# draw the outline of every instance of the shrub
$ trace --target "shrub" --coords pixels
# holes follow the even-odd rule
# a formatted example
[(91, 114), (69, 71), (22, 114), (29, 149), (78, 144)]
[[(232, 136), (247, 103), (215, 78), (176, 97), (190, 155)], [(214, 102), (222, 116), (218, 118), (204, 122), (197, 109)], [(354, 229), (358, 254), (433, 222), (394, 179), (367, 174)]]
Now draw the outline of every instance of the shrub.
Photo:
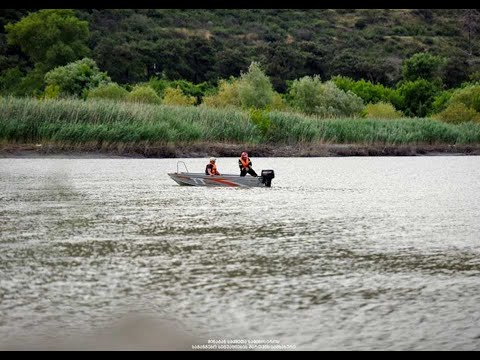
[(480, 113), (480, 85), (469, 85), (464, 88), (458, 89), (454, 92), (450, 100), (453, 103), (463, 103), (466, 107), (471, 108)]
[(79, 96), (85, 94), (90, 89), (97, 87), (101, 84), (111, 82), (111, 80), (105, 72), (101, 72), (93, 59), (85, 58), (84, 59), (76, 61), (60, 67), (55, 68), (47, 73), (45, 76), (45, 82), (47, 85), (54, 85), (60, 87), (60, 94), (64, 95)]
[(240, 101), (243, 107), (248, 108), (264, 109), (272, 103), (274, 92), (272, 84), (269, 78), (267, 77), (257, 62), (252, 62), (247, 73), (242, 74), (238, 84), (238, 92), (240, 97)]
[(264, 136), (268, 131), (271, 125), (271, 120), (269, 119), (268, 112), (264, 110), (257, 109), (251, 108), (249, 111), (250, 118), (251, 120)]
[(118, 101), (125, 100), (129, 94), (127, 90), (123, 88), (116, 83), (110, 83), (106, 84), (103, 84), (96, 88), (92, 89), (87, 92), (87, 99), (93, 99), (97, 98), (106, 99), (116, 100)]
[(401, 107), (402, 101), (400, 94), (394, 89), (386, 87), (381, 84), (375, 84), (369, 81), (362, 79), (357, 81), (348, 77), (340, 76), (332, 77), (332, 80), (338, 88), (346, 92), (351, 91), (358, 96), (363, 99), (365, 103), (373, 103), (384, 102), (393, 104), (397, 108)]
[(239, 94), (238, 83), (239, 85), (238, 79), (231, 78), (229, 81), (223, 80), (219, 80), (219, 89), (217, 94), (212, 95), (204, 97), (202, 104), (206, 106), (211, 107), (224, 108), (230, 106), (240, 107), (241, 105)]
[(420, 79), (424, 79), (428, 81), (433, 81), (437, 79), (441, 78), (441, 71), (445, 61), (443, 58), (426, 53), (418, 53), (407, 59), (403, 63), (402, 71), (404, 79), (408, 81), (414, 81)]
[(162, 103), (166, 105), (171, 105), (190, 106), (194, 105), (197, 99), (193, 96), (188, 96), (184, 94), (180, 88), (168, 88), (164, 90), (164, 96), (162, 100)]
[(404, 115), (401, 111), (397, 111), (393, 105), (389, 103), (380, 102), (375, 104), (367, 104), (364, 110), (364, 114), (366, 118), (381, 119), (396, 119), (404, 117)]
[(324, 117), (353, 116), (360, 115), (364, 107), (363, 100), (359, 97), (350, 91), (346, 92), (340, 89), (332, 82), (321, 83), (319, 76), (310, 77), (306, 76), (298, 80), (293, 81), (289, 92), (290, 104), (296, 109), (307, 114), (315, 114)]
[(285, 100), (280, 94), (276, 93), (274, 93), (271, 104), (268, 107), (269, 110), (275, 110), (279, 111), (286, 110), (288, 106)]
[(434, 97), (431, 108), (431, 113), (434, 114), (438, 113), (444, 110), (448, 105), (453, 93), (453, 90), (447, 90), (441, 92), (437, 95)]
[(127, 95), (126, 100), (130, 102), (146, 103), (153, 104), (160, 104), (161, 100), (155, 91), (155, 90), (148, 86), (135, 86), (131, 92)]
[(480, 113), (473, 109), (468, 107), (462, 103), (454, 103), (449, 105), (446, 109), (435, 115), (431, 117), (445, 122), (458, 124), (459, 123), (467, 122), (472, 121), (480, 122)]
[(403, 104), (401, 108), (407, 116), (425, 117), (427, 114), (431, 113), (433, 100), (440, 90), (437, 85), (424, 79), (420, 79), (415, 81), (408, 81), (400, 83), (398, 89), (399, 94), (403, 97)]
[(60, 97), (61, 89), (60, 91), (60, 86), (56, 85), (48, 85), (45, 89), (44, 94), (44, 98), (47, 99), (55, 99)]

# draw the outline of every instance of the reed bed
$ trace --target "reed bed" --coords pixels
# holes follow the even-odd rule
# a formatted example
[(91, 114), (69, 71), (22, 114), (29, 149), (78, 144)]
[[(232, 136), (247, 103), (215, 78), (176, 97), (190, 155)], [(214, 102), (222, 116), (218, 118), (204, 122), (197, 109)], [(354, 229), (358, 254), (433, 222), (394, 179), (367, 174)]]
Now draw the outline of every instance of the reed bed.
[(390, 119), (386, 120), (370, 119), (321, 119), (288, 112), (263, 112), (262, 128), (257, 127), (258, 121), (252, 121), (249, 112), (238, 109), (216, 109), (205, 107), (153, 105), (102, 100), (91, 100), (85, 101), (76, 99), (42, 100), (30, 98), (1, 97), (0, 102), (0, 140), (4, 142), (29, 143), (56, 142), (78, 144), (97, 142), (116, 143), (150, 143), (154, 144), (199, 143), (214, 142), (218, 143), (269, 144), (280, 145), (305, 143), (372, 144), (402, 145), (415, 144), (480, 144), (480, 123), (447, 124), (437, 120), (418, 118)]

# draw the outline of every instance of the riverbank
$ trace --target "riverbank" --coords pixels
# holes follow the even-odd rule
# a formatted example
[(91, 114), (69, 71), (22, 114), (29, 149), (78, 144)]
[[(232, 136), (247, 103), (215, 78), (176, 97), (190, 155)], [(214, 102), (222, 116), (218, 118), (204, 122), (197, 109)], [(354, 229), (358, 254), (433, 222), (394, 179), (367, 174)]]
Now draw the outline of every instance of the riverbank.
[(358, 156), (427, 156), (450, 155), (480, 155), (480, 145), (448, 145), (444, 144), (436, 145), (423, 144), (417, 145), (395, 145), (324, 144), (266, 145), (226, 144), (217, 143), (213, 144), (202, 143), (183, 145), (113, 144), (101, 144), (97, 143), (70, 145), (64, 144), (7, 144), (0, 144), (0, 157), (83, 157), (127, 157), (150, 158), (201, 158), (213, 156), (220, 157), (237, 157), (241, 152), (247, 150), (252, 157), (335, 157)]

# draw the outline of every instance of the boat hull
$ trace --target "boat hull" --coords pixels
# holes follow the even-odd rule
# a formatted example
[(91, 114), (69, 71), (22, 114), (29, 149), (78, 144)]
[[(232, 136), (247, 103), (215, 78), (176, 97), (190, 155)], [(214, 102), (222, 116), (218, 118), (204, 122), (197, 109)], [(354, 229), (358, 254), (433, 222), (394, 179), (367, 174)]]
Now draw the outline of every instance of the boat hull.
[(262, 176), (257, 177), (253, 177), (249, 175), (242, 177), (238, 175), (215, 175), (213, 176), (200, 173), (167, 173), (171, 178), (180, 185), (185, 186), (194, 186), (217, 187), (239, 187), (243, 188), (258, 187), (265, 187)]

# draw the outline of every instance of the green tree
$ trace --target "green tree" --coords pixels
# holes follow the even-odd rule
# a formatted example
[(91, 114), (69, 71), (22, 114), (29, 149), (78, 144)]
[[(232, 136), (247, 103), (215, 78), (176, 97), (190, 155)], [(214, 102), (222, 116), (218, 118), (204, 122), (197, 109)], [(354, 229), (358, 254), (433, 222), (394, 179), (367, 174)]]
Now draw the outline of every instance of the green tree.
[(431, 113), (432, 109), (432, 104), (436, 95), (441, 91), (437, 85), (424, 79), (419, 79), (415, 81), (407, 81), (399, 84), (398, 90), (403, 102), (401, 109), (408, 116), (413, 116), (424, 117)]
[(32, 62), (43, 71), (45, 72), (58, 66), (62, 66), (89, 54), (89, 50), (86, 44), (89, 36), (88, 23), (77, 18), (73, 10), (63, 9), (46, 9), (30, 14), (15, 24), (8, 24), (4, 27), (7, 33), (7, 40), (9, 45), (18, 45), (24, 53), (28, 55)]
[(438, 56), (435, 56), (428, 53), (417, 53), (408, 59), (404, 60), (402, 70), (404, 80), (409, 81), (415, 81), (419, 79), (424, 79), (428, 81), (437, 81), (441, 78), (441, 74), (442, 68), (444, 64), (444, 59)]
[(315, 113), (316, 109), (322, 102), (321, 98), (323, 85), (319, 76), (317, 75), (312, 77), (308, 76), (295, 80), (291, 83), (288, 95), (292, 106), (298, 110), (307, 114), (311, 114)]
[(298, 80), (293, 81), (289, 93), (290, 105), (300, 111), (309, 114), (315, 114), (324, 117), (353, 116), (360, 115), (364, 107), (363, 100), (359, 97), (350, 91), (346, 92), (340, 89), (331, 81), (322, 84), (318, 76), (311, 77), (306, 76)]
[(48, 72), (45, 76), (45, 83), (49, 86), (58, 86), (60, 90), (60, 95), (78, 96), (85, 95), (88, 90), (98, 87), (99, 85), (111, 82), (110, 77), (105, 72), (101, 72), (96, 64), (92, 59), (84, 58), (84, 59), (73, 62), (65, 66), (58, 67)]
[(247, 73), (243, 73), (240, 78), (238, 88), (240, 100), (243, 107), (261, 109), (265, 108), (271, 104), (275, 93), (270, 80), (265, 74), (257, 62), (252, 62), (250, 65)]
[(396, 90), (382, 85), (383, 84), (375, 84), (369, 81), (362, 79), (357, 81), (347, 77), (337, 76), (331, 79), (339, 88), (345, 91), (351, 91), (355, 94), (363, 99), (365, 103), (374, 103), (383, 102), (390, 103), (396, 107), (400, 107), (401, 103), (401, 98)]

